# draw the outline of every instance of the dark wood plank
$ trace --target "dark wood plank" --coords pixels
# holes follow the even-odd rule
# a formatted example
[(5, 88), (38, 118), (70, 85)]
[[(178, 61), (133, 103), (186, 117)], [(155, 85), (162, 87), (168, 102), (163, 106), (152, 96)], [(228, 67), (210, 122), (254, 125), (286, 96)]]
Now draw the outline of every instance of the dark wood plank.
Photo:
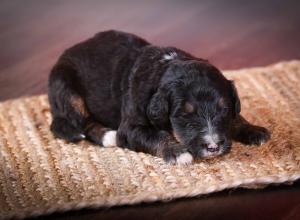
[[(281, 60), (300, 59), (300, 1), (292, 0), (280, 1), (255, 0), (251, 1), (225, 0), (182, 1), (176, 0), (131, 1), (63, 0), (51, 0), (46, 1), (34, 0), (21, 1), (13, 0), (1, 0), (0, 5), (0, 100), (47, 92), (47, 80), (49, 71), (63, 50), (82, 40), (92, 36), (96, 32), (109, 29), (117, 29), (135, 33), (142, 36), (151, 42), (161, 45), (171, 45), (188, 51), (200, 57), (208, 59), (221, 69), (232, 69), (270, 64)], [(300, 182), (292, 186), (270, 187), (264, 190), (229, 190), (211, 195), (193, 199), (183, 199), (168, 203), (159, 203), (107, 209), (102, 209), (95, 211), (89, 210), (53, 215), (39, 219), (122, 219), (126, 218), (137, 219), (246, 219), (300, 219)]]

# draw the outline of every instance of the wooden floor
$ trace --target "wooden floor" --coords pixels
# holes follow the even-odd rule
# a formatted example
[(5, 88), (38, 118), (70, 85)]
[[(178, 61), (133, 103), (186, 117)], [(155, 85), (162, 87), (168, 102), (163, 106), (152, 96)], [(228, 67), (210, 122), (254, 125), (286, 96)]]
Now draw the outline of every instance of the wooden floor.
[[(281, 60), (300, 59), (300, 1), (282, 0), (267, 1), (263, 0), (242, 1), (234, 0), (193, 0), (187, 1), (171, 0), (133, 1), (125, 0), (121, 1), (77, 0), (28, 0), (24, 1), (8, 0), (0, 0), (0, 100), (47, 92), (47, 77), (52, 66), (64, 49), (80, 41), (92, 36), (96, 32), (109, 29), (117, 29), (135, 33), (156, 44), (176, 46), (198, 56), (209, 60), (221, 69), (232, 69), (270, 64)], [(263, 190), (232, 190), (198, 198), (181, 200), (168, 203), (158, 203), (93, 211), (89, 210), (64, 214), (55, 214), (41, 219), (150, 219), (283, 219), (300, 219), (300, 182), (292, 186), (270, 187)]]

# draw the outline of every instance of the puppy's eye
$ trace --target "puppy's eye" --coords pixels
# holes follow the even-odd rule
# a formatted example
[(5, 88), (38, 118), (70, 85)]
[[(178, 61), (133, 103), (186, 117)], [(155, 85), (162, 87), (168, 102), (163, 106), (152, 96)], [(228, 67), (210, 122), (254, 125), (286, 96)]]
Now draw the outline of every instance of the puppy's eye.
[(218, 106), (220, 110), (221, 108), (222, 112), (227, 113), (228, 109), (228, 107), (225, 102), (224, 99), (225, 98), (220, 98), (218, 101)]
[(223, 114), (227, 114), (229, 110), (230, 109), (226, 106), (222, 108), (222, 112)]
[(187, 102), (186, 102), (184, 106), (184, 112), (189, 113), (193, 113), (195, 109), (193, 105), (191, 103)]
[(218, 101), (218, 105), (220, 108), (224, 108), (225, 107), (225, 103), (224, 98), (220, 98)]

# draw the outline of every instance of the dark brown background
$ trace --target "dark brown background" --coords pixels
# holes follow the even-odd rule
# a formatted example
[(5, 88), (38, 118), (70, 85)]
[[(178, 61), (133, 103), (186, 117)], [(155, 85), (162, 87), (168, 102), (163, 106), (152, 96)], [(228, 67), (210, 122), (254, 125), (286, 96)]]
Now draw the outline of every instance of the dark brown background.
[[(148, 1), (104, 1), (54, 0), (50, 1), (30, 0), (22, 1), (0, 0), (0, 100), (46, 92), (48, 74), (51, 67), (64, 49), (91, 36), (98, 31), (110, 29), (117, 29), (135, 33), (144, 37), (151, 42), (161, 45), (172, 45), (188, 51), (200, 57), (208, 59), (217, 66), (223, 69), (233, 69), (270, 64), (281, 60), (300, 59), (300, 1), (283, 0), (269, 1), (257, 0), (251, 1), (225, 0), (211, 1), (207, 0), (199, 1), (158, 0)], [(43, 218), (48, 219), (151, 219), (280, 219), (300, 219), (300, 182), (291, 186), (269, 187), (263, 190), (228, 190), (223, 192), (191, 199), (183, 199), (167, 203), (157, 203), (98, 210), (89, 210), (57, 214)]]

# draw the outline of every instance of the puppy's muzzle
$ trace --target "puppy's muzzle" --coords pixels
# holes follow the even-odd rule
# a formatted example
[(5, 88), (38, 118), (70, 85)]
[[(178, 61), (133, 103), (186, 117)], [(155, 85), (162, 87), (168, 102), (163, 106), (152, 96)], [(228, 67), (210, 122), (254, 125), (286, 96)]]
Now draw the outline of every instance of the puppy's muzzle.
[(229, 152), (232, 143), (224, 138), (214, 142), (209, 142), (201, 143), (201, 146), (198, 153), (201, 157), (205, 158), (209, 158), (213, 157)]
[(206, 150), (213, 153), (214, 152), (218, 152), (224, 144), (225, 142), (225, 140), (221, 140), (216, 143), (214, 142), (206, 144), (205, 143), (205, 147), (208, 149)]

